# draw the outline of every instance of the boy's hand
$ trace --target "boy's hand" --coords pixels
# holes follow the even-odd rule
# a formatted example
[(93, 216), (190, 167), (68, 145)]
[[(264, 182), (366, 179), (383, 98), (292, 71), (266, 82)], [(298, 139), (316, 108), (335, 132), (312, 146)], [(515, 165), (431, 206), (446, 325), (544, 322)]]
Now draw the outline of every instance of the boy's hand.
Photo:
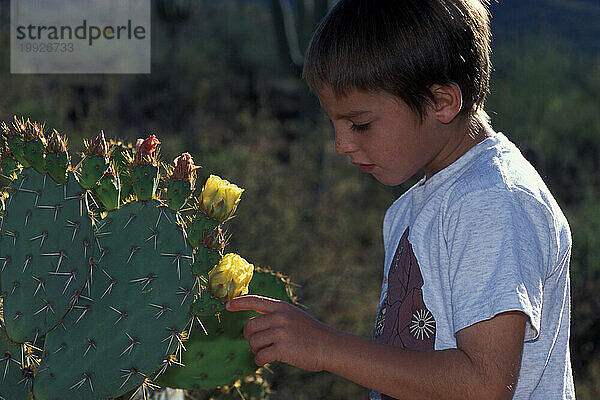
[(280, 361), (306, 370), (317, 371), (323, 370), (324, 360), (327, 356), (326, 351), (332, 347), (328, 343), (334, 335), (334, 330), (313, 318), (305, 312), (286, 302), (253, 295), (248, 295), (235, 298), (227, 303), (227, 310), (236, 311), (253, 310), (263, 314), (250, 319), (245, 326), (244, 335), (255, 355), (255, 363), (260, 366), (275, 361)]

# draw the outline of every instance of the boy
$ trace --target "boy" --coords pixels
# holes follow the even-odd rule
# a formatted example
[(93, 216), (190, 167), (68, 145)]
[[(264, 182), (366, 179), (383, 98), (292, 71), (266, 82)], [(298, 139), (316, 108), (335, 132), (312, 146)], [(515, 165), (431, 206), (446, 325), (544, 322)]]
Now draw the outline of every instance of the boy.
[(289, 304), (251, 295), (229, 301), (228, 310), (254, 309), (264, 314), (249, 321), (244, 331), (259, 365), (278, 360), (307, 370), (328, 370), (371, 389), (371, 398), (517, 399), (574, 399), (569, 349), (570, 300), (569, 287), (570, 232), (567, 221), (539, 175), (505, 136), (492, 130), (483, 108), (490, 73), (488, 10), (477, 0), (340, 0), (320, 24), (307, 51), (304, 75), (334, 125), (336, 150), (385, 185), (398, 185), (423, 168), (425, 177), (394, 202), (385, 215), (383, 231), (385, 248), (384, 283), (372, 341), (327, 327)]

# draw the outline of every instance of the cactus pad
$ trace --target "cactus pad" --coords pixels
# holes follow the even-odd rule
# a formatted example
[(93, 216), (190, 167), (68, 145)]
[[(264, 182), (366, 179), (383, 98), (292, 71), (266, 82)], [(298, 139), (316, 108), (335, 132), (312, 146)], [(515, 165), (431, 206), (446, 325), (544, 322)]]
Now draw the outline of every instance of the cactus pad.
[(2, 222), (2, 239), (0, 243), (0, 256), (4, 297), (4, 312), (7, 332), (11, 339), (18, 342), (32, 341), (35, 346), (38, 339), (59, 323), (85, 285), (89, 268), (89, 259), (92, 255), (94, 238), (91, 222), (88, 216), (84, 192), (72, 177), (66, 185), (58, 185), (50, 178), (32, 169), (26, 169), (12, 185), (13, 194), (7, 201), (7, 210)]
[[(82, 299), (64, 320), (66, 336), (62, 330), (51, 331), (46, 337), (45, 350), (49, 352), (41, 366), (44, 371), (39, 373), (34, 390), (37, 399), (57, 399), (66, 393), (72, 393), (80, 399), (104, 398), (112, 395), (125, 393), (139, 386), (145, 378), (155, 372), (167, 356), (176, 351), (189, 318), (189, 310), (193, 300), (192, 292), (195, 281), (190, 268), (192, 251), (175, 221), (175, 216), (157, 201), (137, 202), (128, 203), (119, 210), (109, 213), (97, 230), (99, 258), (93, 262), (93, 278), (88, 300)], [(87, 383), (72, 387), (85, 378)]]

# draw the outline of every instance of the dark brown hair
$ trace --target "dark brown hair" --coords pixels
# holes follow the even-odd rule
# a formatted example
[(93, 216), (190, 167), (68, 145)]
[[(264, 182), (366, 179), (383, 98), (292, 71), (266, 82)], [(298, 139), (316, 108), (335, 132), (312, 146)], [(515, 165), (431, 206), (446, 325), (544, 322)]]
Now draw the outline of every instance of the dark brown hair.
[(303, 76), (313, 91), (327, 85), (338, 95), (344, 96), (351, 89), (387, 92), (402, 100), (423, 119), (432, 97), (430, 87), (434, 84), (445, 84), (456, 83), (461, 89), (463, 100), (461, 114), (471, 114), (482, 109), (488, 89), (490, 69), (489, 46), (490, 38), (488, 9), (486, 0), (340, 0), (320, 23), (313, 36), (306, 54)]

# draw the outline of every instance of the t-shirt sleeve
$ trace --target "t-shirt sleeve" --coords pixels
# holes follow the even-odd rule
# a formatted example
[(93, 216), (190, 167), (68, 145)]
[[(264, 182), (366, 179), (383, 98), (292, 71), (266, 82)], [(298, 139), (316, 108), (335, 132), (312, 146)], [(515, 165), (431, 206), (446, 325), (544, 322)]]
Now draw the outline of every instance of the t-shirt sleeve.
[(449, 262), (448, 275), (451, 291), (452, 314), (455, 333), (460, 330), (475, 323), (489, 319), (502, 312), (519, 310), (528, 316), (525, 335), (525, 340), (535, 340), (539, 334), (545, 264), (548, 258), (547, 251), (548, 245), (541, 236), (539, 227), (547, 223), (546, 219), (530, 211), (532, 207), (523, 205), (523, 200), (516, 194), (506, 190), (493, 189), (472, 193), (462, 198), (448, 210), (445, 233)]

